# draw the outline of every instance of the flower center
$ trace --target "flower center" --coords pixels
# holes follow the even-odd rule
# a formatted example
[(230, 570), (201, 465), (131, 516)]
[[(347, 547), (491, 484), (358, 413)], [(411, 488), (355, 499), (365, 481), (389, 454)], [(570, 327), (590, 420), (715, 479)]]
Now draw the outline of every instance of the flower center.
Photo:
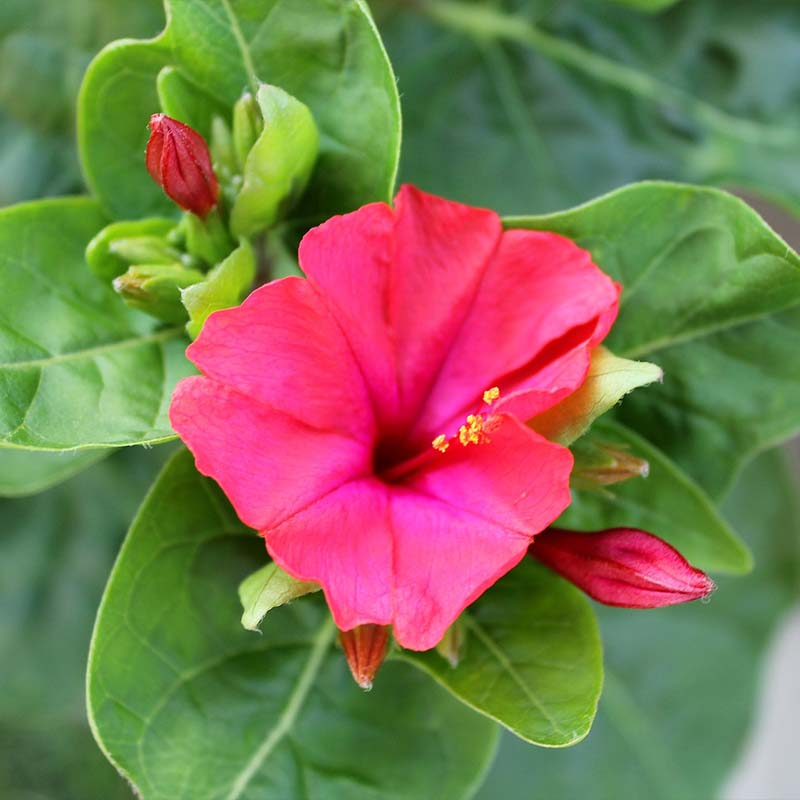
[[(431, 448), (410, 456), (397, 457), (398, 452), (403, 452), (402, 443), (390, 441), (381, 441), (375, 449), (374, 464), (375, 473), (386, 482), (394, 483), (398, 482), (409, 473), (419, 468), (440, 454), (445, 454), (453, 443), (458, 443), (464, 447), (490, 443), (491, 439), (486, 433), (493, 428), (492, 419), (485, 413), (481, 413), (483, 406), (474, 413), (467, 415), (465, 423), (460, 426), (456, 434), (449, 438), (444, 434), (437, 435), (431, 443)], [(492, 387), (483, 393), (483, 405), (488, 407), (500, 397), (499, 387)]]

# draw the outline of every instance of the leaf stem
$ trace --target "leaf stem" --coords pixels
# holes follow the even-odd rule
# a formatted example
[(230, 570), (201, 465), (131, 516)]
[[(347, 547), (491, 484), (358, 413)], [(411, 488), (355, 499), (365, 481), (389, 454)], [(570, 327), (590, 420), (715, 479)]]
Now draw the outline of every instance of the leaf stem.
[(235, 38), (241, 54), (251, 91), (254, 97), (256, 96), (260, 83), (256, 73), (249, 46), (246, 40), (229, 0), (221, 0), (223, 7), (230, 22), (232, 32)]
[(313, 641), (307, 662), (296, 683), (283, 711), (274, 726), (270, 729), (260, 745), (248, 762), (238, 775), (230, 791), (225, 800), (238, 800), (241, 796), (254, 776), (274, 749), (289, 731), (294, 723), (311, 688), (337, 630), (331, 618), (327, 618), (318, 631)]

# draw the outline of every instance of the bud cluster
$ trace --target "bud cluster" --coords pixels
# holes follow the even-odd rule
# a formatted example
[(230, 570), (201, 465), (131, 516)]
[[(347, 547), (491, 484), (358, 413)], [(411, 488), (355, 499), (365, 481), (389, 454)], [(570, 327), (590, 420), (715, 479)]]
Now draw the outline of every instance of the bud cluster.
[[(163, 113), (152, 114), (149, 123), (150, 134), (145, 153), (145, 167), (153, 179), (184, 214), (180, 221), (156, 218), (114, 223), (99, 233), (86, 249), (89, 265), (102, 279), (111, 280), (114, 290), (130, 305), (168, 323), (186, 322), (190, 334), (195, 336), (210, 311), (238, 303), (251, 286), (256, 273), (256, 251), (268, 254), (280, 249), (277, 242), (261, 241), (257, 249), (252, 241), (277, 225), (304, 189), (317, 156), (318, 136), (311, 113), (305, 105), (276, 87), (263, 84), (255, 96), (247, 91), (231, 109), (231, 123), (216, 115), (210, 125), (210, 147), (202, 134), (183, 122)], [(199, 289), (187, 295), (189, 287)]]

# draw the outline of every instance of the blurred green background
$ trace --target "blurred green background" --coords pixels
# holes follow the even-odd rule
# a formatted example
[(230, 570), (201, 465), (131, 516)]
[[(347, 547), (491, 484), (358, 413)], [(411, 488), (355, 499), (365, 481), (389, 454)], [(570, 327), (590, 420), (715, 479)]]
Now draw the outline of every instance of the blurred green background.
[[(794, 2), (738, 0), (555, 0), (457, 3), (383, 2), (372, 4), (398, 76), (404, 111), (403, 179), (450, 197), (512, 213), (548, 212), (574, 204), (633, 180), (663, 178), (718, 185), (746, 194), (795, 245), (799, 243), (794, 215), (800, 208), (800, 6)], [(711, 602), (644, 613), (598, 608), (606, 651), (607, 683), (595, 729), (584, 743), (564, 751), (537, 750), (506, 736), (480, 799), (640, 798), (698, 800), (716, 797), (740, 760), (753, 721), (763, 664), (776, 628), (800, 595), (800, 516), (797, 482), (782, 451), (762, 454), (745, 472), (723, 504), (724, 512), (754, 550), (757, 568), (748, 578), (723, 579)], [(0, 799), (89, 800), (131, 796), (129, 790), (95, 747), (84, 716), (83, 675), (94, 613), (125, 528), (169, 448), (120, 452), (65, 483), (34, 497), (3, 499), (0, 545)], [(74, 102), (85, 65), (102, 44), (119, 37), (150, 37), (164, 25), (158, 0), (5, 0), (0, 6), (0, 204), (82, 190), (74, 138)], [(5, 471), (19, 468), (0, 453), (0, 492)]]

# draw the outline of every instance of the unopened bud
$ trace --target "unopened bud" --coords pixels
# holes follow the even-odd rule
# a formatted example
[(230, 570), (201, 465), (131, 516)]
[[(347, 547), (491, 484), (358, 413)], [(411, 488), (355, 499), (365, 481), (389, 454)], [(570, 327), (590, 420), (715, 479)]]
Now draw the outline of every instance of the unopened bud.
[(222, 117), (215, 115), (211, 120), (210, 149), (214, 165), (220, 173), (220, 178), (223, 184), (238, 170), (231, 131), (227, 123)]
[(612, 485), (636, 477), (647, 477), (649, 473), (649, 466), (648, 462), (617, 446), (601, 444), (593, 444), (590, 450), (584, 449), (574, 451), (575, 462), (570, 482), (574, 488), (592, 488)]
[(209, 151), (205, 140), (198, 132), (178, 121), (163, 114), (153, 114), (149, 124), (151, 133), (146, 152), (146, 165), (150, 174), (176, 204), (185, 210), (205, 218), (217, 202), (219, 191), (218, 183), (212, 167)]
[(597, 601), (608, 605), (632, 608), (650, 608), (677, 604), (705, 597), (714, 589), (714, 584), (705, 573), (691, 566), (676, 549), (659, 538), (642, 530), (627, 528), (615, 528), (597, 532), (585, 533), (556, 529), (549, 529), (536, 536), (529, 552), (532, 556), (564, 577)]
[(232, 131), (233, 147), (238, 165), (238, 172), (242, 172), (249, 153), (259, 136), (263, 123), (258, 105), (252, 94), (246, 91), (234, 105)]
[(347, 662), (353, 677), (359, 687), (365, 690), (371, 689), (374, 677), (383, 661), (388, 643), (389, 627), (375, 624), (364, 624), (347, 631), (340, 631), (339, 636)]
[(436, 646), (436, 650), (454, 669), (458, 665), (464, 645), (464, 634), (463, 625), (458, 618), (447, 630), (444, 636)]
[(204, 273), (175, 264), (161, 265), (138, 265), (130, 267), (124, 274), (114, 279), (113, 287), (129, 306), (139, 309), (165, 322), (178, 323), (187, 321), (188, 314), (181, 301), (180, 290), (204, 280)]
[(145, 235), (145, 236), (130, 237), (113, 240), (108, 247), (109, 252), (129, 264), (166, 264), (180, 259), (181, 253), (169, 246), (165, 239), (161, 237)]

